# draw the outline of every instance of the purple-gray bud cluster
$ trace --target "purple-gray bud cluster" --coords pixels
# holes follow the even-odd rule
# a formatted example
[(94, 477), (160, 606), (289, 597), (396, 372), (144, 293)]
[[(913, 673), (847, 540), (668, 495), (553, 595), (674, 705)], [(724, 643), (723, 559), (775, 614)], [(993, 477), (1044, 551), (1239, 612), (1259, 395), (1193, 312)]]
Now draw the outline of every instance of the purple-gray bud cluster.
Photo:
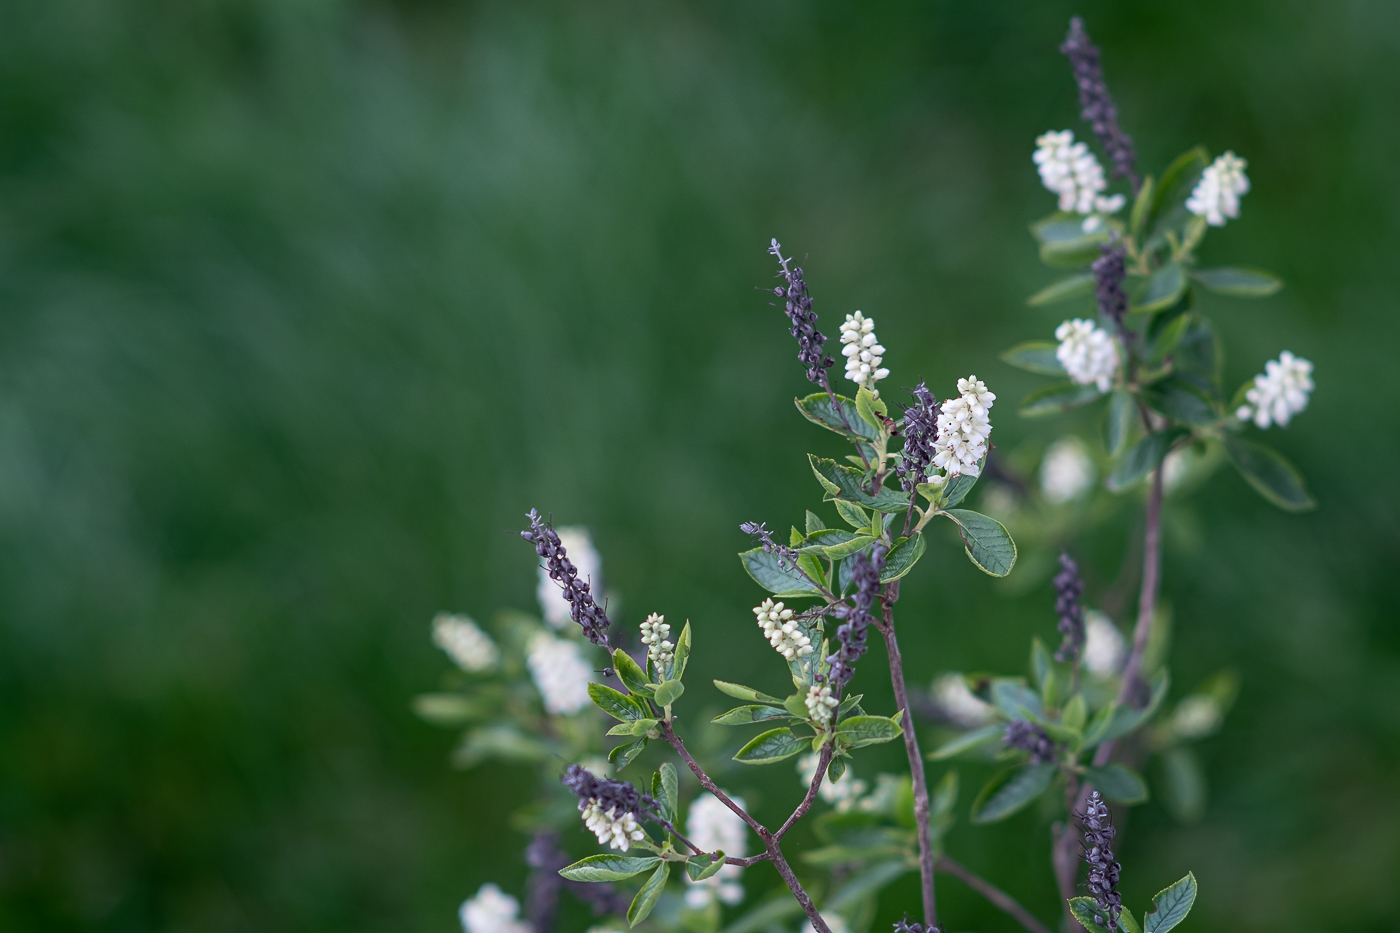
[(812, 301), (808, 293), (801, 266), (789, 266), (790, 260), (782, 257), (780, 243), (774, 238), (768, 251), (780, 261), (780, 276), (786, 280), (786, 287), (774, 287), (774, 294), (785, 299), (785, 311), (791, 323), (790, 333), (799, 342), (799, 359), (807, 369), (807, 378), (814, 384), (823, 385), (826, 370), (834, 364), (834, 359), (823, 354), (823, 346), (827, 338), (814, 328), (818, 318), (812, 307)]
[(1117, 930), (1122, 898), (1117, 891), (1121, 866), (1114, 859), (1111, 842), (1115, 834), (1109, 811), (1098, 791), (1092, 791), (1083, 814), (1078, 814), (1084, 834), (1084, 857), (1089, 866), (1087, 886), (1096, 903), (1098, 910), (1095, 920), (1110, 931)]
[(779, 569), (788, 572), (795, 569), (799, 555), (794, 548), (783, 546), (774, 541), (771, 532), (766, 529), (766, 523), (745, 522), (740, 525), (740, 531), (753, 537), (759, 541), (765, 553), (777, 554)]
[(1057, 628), (1062, 635), (1062, 642), (1055, 655), (1055, 659), (1062, 663), (1072, 663), (1077, 660), (1085, 642), (1085, 613), (1080, 601), (1084, 587), (1077, 565), (1067, 553), (1062, 553), (1059, 559), (1061, 570), (1053, 579), (1056, 595), (1055, 609), (1059, 619)]
[(656, 803), (650, 795), (640, 792), (629, 782), (599, 778), (577, 763), (566, 767), (560, 781), (581, 800), (596, 800), (603, 811), (611, 811), (615, 806), (617, 817), (626, 812), (638, 817), (657, 811)]
[(596, 645), (609, 648), (608, 630), (611, 623), (605, 612), (597, 603), (590, 591), (590, 582), (579, 580), (577, 569), (569, 559), (557, 533), (542, 519), (537, 510), (532, 509), (527, 514), (532, 527), (519, 533), (523, 539), (534, 544), (537, 555), (542, 558), (549, 577), (561, 586), (564, 598), (569, 602), (571, 619), (580, 625), (586, 637)]
[(848, 602), (844, 601), (831, 610), (834, 616), (842, 621), (835, 633), (837, 648), (827, 659), (831, 666), (829, 680), (837, 688), (844, 687), (854, 676), (856, 663), (867, 649), (867, 629), (873, 621), (871, 610), (879, 588), (880, 577), (888, 550), (883, 545), (875, 544), (868, 550), (850, 558), (853, 562), (851, 576), (854, 591)]
[(1030, 723), (1021, 721), (1011, 721), (1004, 730), (1003, 741), (1007, 746), (1016, 748), (1029, 752), (1031, 756), (1031, 764), (1042, 764), (1053, 763), (1057, 756), (1057, 748), (1043, 729)]
[(941, 928), (936, 925), (925, 926), (922, 922), (910, 921), (907, 912), (902, 919), (893, 924), (893, 933), (941, 933)]
[(1123, 286), (1126, 275), (1125, 248), (1111, 241), (1100, 245), (1101, 257), (1094, 261), (1091, 268), (1095, 281), (1095, 294), (1099, 310), (1104, 317), (1114, 322), (1121, 335), (1124, 331), (1123, 320), (1128, 308), (1128, 298)]
[(912, 496), (917, 485), (925, 481), (928, 467), (932, 462), (936, 454), (938, 408), (936, 398), (922, 380), (911, 392), (915, 401), (914, 405), (905, 409), (905, 417), (902, 432), (904, 440), (899, 474), (903, 491)]
[(1132, 140), (1119, 126), (1117, 110), (1103, 77), (1099, 49), (1093, 45), (1080, 17), (1074, 17), (1060, 51), (1070, 59), (1079, 92), (1083, 119), (1091, 124), (1113, 166), (1113, 176), (1127, 177), (1136, 196), (1139, 186), (1139, 180), (1135, 170), (1135, 152)]

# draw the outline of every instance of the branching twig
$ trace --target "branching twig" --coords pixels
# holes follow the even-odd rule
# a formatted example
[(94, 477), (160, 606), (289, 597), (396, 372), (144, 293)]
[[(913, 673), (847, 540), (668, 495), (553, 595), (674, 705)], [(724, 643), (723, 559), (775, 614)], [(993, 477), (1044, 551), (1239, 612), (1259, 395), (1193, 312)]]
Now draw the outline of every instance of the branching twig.
[(830, 743), (823, 747), (819, 757), (817, 769), (807, 792), (799, 805), (774, 835), (777, 839), (781, 839), (799, 819), (806, 815), (813, 803), (821, 784), (827, 773), (832, 756), (833, 748)]
[(991, 903), (1015, 919), (1030, 933), (1051, 933), (1051, 931), (1012, 897), (946, 855), (939, 857), (936, 867), (938, 871), (952, 875), (980, 894)]

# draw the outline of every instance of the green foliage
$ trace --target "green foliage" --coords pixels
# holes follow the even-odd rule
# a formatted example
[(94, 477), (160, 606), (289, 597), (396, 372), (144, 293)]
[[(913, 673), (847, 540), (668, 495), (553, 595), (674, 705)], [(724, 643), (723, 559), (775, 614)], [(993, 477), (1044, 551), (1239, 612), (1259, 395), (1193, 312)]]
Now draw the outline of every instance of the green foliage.
[(816, 595), (820, 590), (815, 583), (790, 564), (785, 568), (779, 566), (780, 558), (776, 553), (765, 551), (760, 547), (739, 554), (740, 560), (751, 578), (766, 590), (781, 598), (793, 598)]
[(634, 927), (648, 917), (660, 899), (670, 872), (670, 863), (661, 862), (634, 898), (627, 912), (629, 926)]
[(1267, 500), (1286, 511), (1299, 512), (1314, 509), (1317, 503), (1307, 490), (1301, 475), (1289, 461), (1271, 448), (1259, 443), (1227, 435), (1225, 439), (1225, 447), (1232, 464), (1255, 490)]
[(1140, 775), (1122, 764), (1112, 763), (1103, 767), (1085, 767), (1084, 776), (1107, 798), (1121, 803), (1136, 804), (1148, 800), (1147, 785)]
[(951, 509), (942, 513), (956, 523), (968, 556), (977, 567), (993, 577), (1006, 577), (1014, 566), (1017, 555), (1016, 545), (1004, 526), (996, 520), (975, 511), (959, 509)]
[(1097, 400), (1102, 394), (1095, 385), (1081, 385), (1068, 381), (1045, 386), (1030, 393), (1023, 399), (1018, 410), (1019, 414), (1024, 417), (1040, 417), (1060, 414)]
[(986, 824), (1003, 820), (1027, 806), (1048, 789), (1056, 773), (1057, 767), (1053, 764), (1029, 764), (1000, 772), (980, 791), (971, 808), (971, 821), (976, 824)]
[(583, 882), (608, 882), (624, 880), (649, 869), (661, 860), (651, 856), (627, 856), (611, 854), (600, 854), (587, 857), (560, 870), (559, 874), (566, 879)]
[(891, 741), (902, 736), (902, 730), (899, 722), (888, 717), (874, 716), (851, 716), (839, 723), (836, 729), (836, 737), (848, 748), (857, 748)]
[[(1063, 278), (1049, 285), (1028, 299), (1027, 303), (1032, 306), (1042, 306), (1054, 304), (1091, 294), (1094, 288), (1094, 276), (1089, 273), (1080, 273)], [(1014, 365), (1023, 365), (1010, 358), (1017, 354), (1014, 349), (1001, 357)], [(1056, 368), (1045, 370), (1038, 370), (1028, 366), (1023, 367), (1035, 371), (1062, 372), (1056, 360)], [(1020, 347), (1031, 347), (1035, 344), (1024, 344)]]
[[(1058, 344), (1048, 341), (1030, 341), (1018, 345), (1000, 355), (1000, 359), (1023, 370), (1043, 374), (1063, 376), (1066, 372), (1056, 356)], [(1092, 283), (1092, 276), (1076, 276), (1075, 279), (1086, 279)]]
[(1153, 897), (1153, 908), (1144, 917), (1144, 933), (1166, 933), (1179, 924), (1189, 913), (1195, 901), (1197, 890), (1197, 883), (1192, 873), (1188, 872), (1186, 876)]
[(1212, 269), (1196, 269), (1191, 272), (1191, 277), (1209, 291), (1234, 297), (1251, 298), (1260, 298), (1275, 294), (1282, 286), (1282, 281), (1276, 276), (1264, 270), (1241, 267), (1223, 267)]
[(809, 744), (807, 740), (794, 734), (790, 728), (783, 727), (762, 733), (743, 746), (734, 756), (733, 760), (746, 764), (773, 764), (793, 756), (804, 750)]

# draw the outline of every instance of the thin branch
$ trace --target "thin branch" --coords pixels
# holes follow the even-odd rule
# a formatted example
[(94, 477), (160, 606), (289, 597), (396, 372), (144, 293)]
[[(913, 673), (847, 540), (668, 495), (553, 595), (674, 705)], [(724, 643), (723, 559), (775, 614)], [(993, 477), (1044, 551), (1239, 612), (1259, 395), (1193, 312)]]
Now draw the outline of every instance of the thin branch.
[[(840, 417), (848, 433), (857, 436), (846, 415), (844, 407), (839, 401), (831, 386), (828, 373), (823, 369), (822, 376), (822, 386), (828, 395), (830, 402)], [(860, 446), (860, 441), (853, 441), (864, 466), (868, 470), (870, 466), (869, 460)]]
[(766, 852), (755, 856), (744, 858), (725, 856), (725, 865), (733, 865), (739, 867), (750, 867), (761, 862), (770, 860), (770, 855)]
[(819, 757), (817, 769), (807, 792), (803, 800), (781, 827), (774, 833), (775, 839), (781, 839), (792, 826), (810, 810), (822, 782), (826, 776), (833, 752), (833, 747), (830, 743), (823, 747)]
[(759, 836), (765, 840), (771, 836), (768, 830), (720, 789), (694, 759), (685, 747), (683, 741), (674, 731), (671, 723), (663, 721), (658, 723), (662, 736), (672, 747), (695, 775), (705, 789), (717, 798), (729, 809), (744, 820)]
[(997, 907), (1015, 919), (1030, 933), (1051, 933), (1051, 931), (1013, 898), (951, 858), (943, 854), (937, 862), (937, 870), (956, 877)]

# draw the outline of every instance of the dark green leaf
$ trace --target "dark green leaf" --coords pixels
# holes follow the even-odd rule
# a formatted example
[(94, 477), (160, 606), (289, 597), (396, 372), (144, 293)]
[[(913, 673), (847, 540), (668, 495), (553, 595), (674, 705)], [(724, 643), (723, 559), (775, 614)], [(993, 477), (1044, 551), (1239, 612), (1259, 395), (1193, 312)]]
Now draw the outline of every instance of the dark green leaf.
[(1156, 187), (1152, 176), (1148, 175), (1143, 179), (1133, 205), (1130, 216), (1129, 235), (1135, 238), (1139, 238), (1150, 213), (1153, 202), (1153, 194)]
[[(803, 398), (794, 400), (797, 407), (807, 419), (852, 440), (857, 438), (872, 441), (878, 439), (879, 433), (861, 419), (852, 400), (837, 395), (839, 408), (832, 405), (830, 397), (823, 391)], [(841, 414), (845, 415), (844, 422)]]
[(1126, 489), (1158, 467), (1167, 452), (1175, 442), (1190, 433), (1184, 428), (1171, 428), (1147, 435), (1122, 454), (1110, 471), (1106, 481), (1108, 488), (1115, 491)]
[(1004, 731), (1004, 727), (998, 724), (983, 727), (974, 731), (968, 732), (944, 744), (926, 756), (930, 760), (944, 760), (982, 746), (1001, 737)]
[(1147, 913), (1144, 919), (1144, 933), (1166, 933), (1180, 923), (1189, 913), (1194, 903), (1197, 891), (1197, 884), (1193, 874), (1188, 872), (1186, 876), (1153, 897), (1153, 909)]
[(1086, 747), (1117, 739), (1132, 732), (1152, 717), (1161, 706), (1170, 684), (1170, 677), (1168, 671), (1163, 669), (1153, 678), (1151, 698), (1146, 706), (1141, 709), (1136, 709), (1130, 706), (1119, 706), (1115, 704), (1107, 722), (1100, 731), (1095, 728), (1097, 722), (1091, 726), (1085, 740)]
[(1051, 384), (1031, 392), (1022, 401), (1018, 410), (1022, 417), (1037, 417), (1062, 413), (1091, 402), (1102, 396), (1096, 385), (1081, 385), (1066, 381)]
[(945, 488), (945, 497), (942, 504), (942, 508), (953, 508), (960, 504), (970, 492), (977, 482), (986, 460), (985, 455), (978, 465), (978, 476), (959, 474), (952, 477), (947, 481)]
[(559, 870), (558, 874), (569, 880), (583, 882), (608, 882), (624, 880), (650, 868), (661, 860), (650, 856), (629, 857), (620, 855), (602, 854), (590, 856)]
[(1069, 899), (1070, 908), (1077, 921), (1090, 933), (1108, 933), (1105, 927), (1098, 923), (1096, 918), (1100, 918), (1104, 916), (1098, 911), (1097, 904), (1093, 898), (1081, 896)]
[(1000, 358), (1009, 364), (1028, 371), (1045, 374), (1063, 376), (1066, 372), (1056, 356), (1058, 344), (1050, 341), (1032, 341), (1020, 344), (1003, 353)]
[(1085, 767), (1084, 772), (1086, 777), (1106, 798), (1123, 803), (1135, 804), (1146, 801), (1148, 796), (1147, 786), (1140, 775), (1121, 764), (1113, 763), (1103, 767)]
[(805, 530), (808, 535), (810, 535), (817, 531), (827, 528), (821, 518), (809, 510), (806, 511)]
[(1043, 689), (1047, 677), (1051, 673), (1052, 661), (1048, 649), (1039, 637), (1035, 636), (1032, 641), (1030, 665), (1033, 681), (1039, 689)]
[(1086, 264), (1099, 257), (1098, 244), (1107, 241), (1109, 234), (1105, 229), (1086, 234), (1083, 230), (1084, 218), (1076, 214), (1062, 212), (1051, 215), (1031, 226), (1032, 234), (1041, 242), (1040, 253), (1042, 261), (1049, 265), (1059, 267), (1074, 267)]
[(646, 674), (638, 664), (622, 648), (616, 648), (613, 655), (613, 666), (619, 678), (632, 694), (644, 693), (649, 688), (649, 682)]
[(1271, 273), (1259, 269), (1240, 267), (1223, 267), (1212, 269), (1198, 269), (1191, 272), (1192, 277), (1208, 290), (1218, 293), (1237, 297), (1254, 298), (1270, 296), (1281, 288), (1283, 282)]
[(1271, 503), (1287, 511), (1300, 512), (1315, 508), (1316, 503), (1308, 491), (1300, 473), (1289, 461), (1272, 448), (1227, 434), (1224, 443), (1231, 462), (1251, 486)]
[(999, 678), (993, 681), (991, 689), (991, 697), (996, 709), (1009, 719), (1025, 721), (1034, 721), (1043, 718), (1043, 709), (1040, 696), (1033, 690), (1029, 689), (1019, 678)]
[(742, 747), (734, 757), (735, 761), (748, 764), (771, 764), (788, 758), (804, 750), (808, 744), (807, 740), (794, 734), (791, 729), (785, 727), (764, 732)]
[(925, 552), (926, 546), (924, 535), (917, 531), (911, 536), (896, 543), (888, 554), (880, 576), (880, 582), (887, 583), (900, 578), (908, 573)]
[(992, 576), (1003, 577), (1009, 574), (1016, 561), (1017, 550), (1013, 540), (1003, 525), (990, 517), (971, 510), (952, 509), (942, 513), (957, 523), (968, 557), (982, 570)]
[(971, 818), (973, 823), (983, 824), (996, 822), (1006, 818), (1028, 805), (1043, 793), (1050, 785), (1056, 771), (1056, 765), (1052, 764), (1028, 765), (1000, 773), (985, 786), (972, 805)]
[(779, 566), (779, 556), (775, 553), (765, 551), (760, 547), (738, 554), (745, 569), (760, 586), (779, 597), (788, 598), (819, 595), (819, 591), (815, 584), (801, 573), (790, 563), (784, 562), (787, 570)]
[(1154, 194), (1152, 209), (1143, 227), (1151, 231), (1144, 247), (1151, 250), (1165, 241), (1165, 232), (1178, 226), (1191, 216), (1183, 205), (1211, 159), (1203, 148), (1196, 147), (1178, 157), (1163, 174)]
[(710, 854), (693, 856), (686, 862), (686, 872), (692, 882), (701, 881), (716, 874), (725, 865), (724, 852), (713, 853), (714, 861), (708, 861)]
[(648, 742), (648, 738), (642, 737), (631, 743), (620, 745), (611, 750), (608, 756), (609, 762), (613, 764), (615, 770), (620, 772), (628, 766), (645, 748)]
[(1131, 313), (1151, 313), (1165, 309), (1176, 303), (1188, 286), (1187, 276), (1181, 266), (1174, 262), (1168, 262), (1149, 276), (1143, 289), (1129, 307)]
[(650, 710), (635, 698), (624, 694), (603, 684), (589, 683), (588, 692), (595, 705), (614, 718), (623, 721), (633, 721), (651, 716)]
[(749, 687), (719, 680), (712, 681), (718, 690), (730, 696), (738, 699), (761, 703), (772, 706), (779, 707), (783, 706), (783, 701)]
[[(1158, 366), (1177, 348), (1193, 323), (1194, 319), (1190, 313), (1182, 313), (1174, 316), (1160, 315), (1153, 320), (1153, 325), (1150, 329), (1151, 345), (1148, 361), (1153, 366)], [(1158, 320), (1162, 320), (1162, 326), (1157, 326)]]
[(1146, 388), (1143, 392), (1143, 400), (1152, 408), (1162, 414), (1181, 422), (1194, 425), (1209, 425), (1220, 419), (1220, 413), (1210, 398), (1201, 390), (1184, 379), (1176, 377), (1169, 377)]
[(1105, 427), (1105, 446), (1110, 456), (1117, 456), (1127, 443), (1138, 415), (1138, 410), (1132, 395), (1123, 388), (1114, 391), (1109, 403)]
[(1178, 746), (1162, 752), (1162, 773), (1157, 785), (1159, 789), (1159, 797), (1174, 818), (1179, 822), (1188, 824), (1198, 821), (1204, 814), (1207, 795), (1207, 783), (1205, 773), (1195, 752), (1190, 748)]
[(1218, 383), (1221, 354), (1213, 327), (1208, 320), (1193, 315), (1193, 323), (1173, 352), (1172, 357), (1174, 368), (1178, 374), (1188, 374), (1204, 378), (1208, 384), (1214, 385)]
[(816, 476), (826, 492), (828, 501), (838, 499), (889, 513), (905, 512), (910, 502), (907, 495), (882, 486), (872, 495), (866, 491), (863, 472), (859, 470), (841, 465), (832, 460), (809, 455), (809, 460)]
[(667, 707), (673, 704), (684, 692), (684, 686), (679, 680), (666, 680), (655, 688), (655, 701), (659, 706)]
[(763, 705), (749, 705), (735, 708), (712, 720), (713, 723), (727, 725), (741, 725), (788, 717), (788, 712), (784, 709)]
[(836, 730), (837, 736), (851, 748), (855, 748), (888, 742), (903, 735), (900, 725), (891, 718), (878, 716), (852, 716), (840, 723)]
[(1090, 294), (1094, 287), (1094, 275), (1085, 273), (1074, 275), (1061, 279), (1047, 286), (1028, 299), (1027, 303), (1032, 306), (1043, 306), (1057, 303)]
[(634, 927), (649, 915), (659, 900), (669, 876), (670, 866), (668, 862), (662, 862), (639, 891), (627, 911), (627, 917), (630, 927)]

